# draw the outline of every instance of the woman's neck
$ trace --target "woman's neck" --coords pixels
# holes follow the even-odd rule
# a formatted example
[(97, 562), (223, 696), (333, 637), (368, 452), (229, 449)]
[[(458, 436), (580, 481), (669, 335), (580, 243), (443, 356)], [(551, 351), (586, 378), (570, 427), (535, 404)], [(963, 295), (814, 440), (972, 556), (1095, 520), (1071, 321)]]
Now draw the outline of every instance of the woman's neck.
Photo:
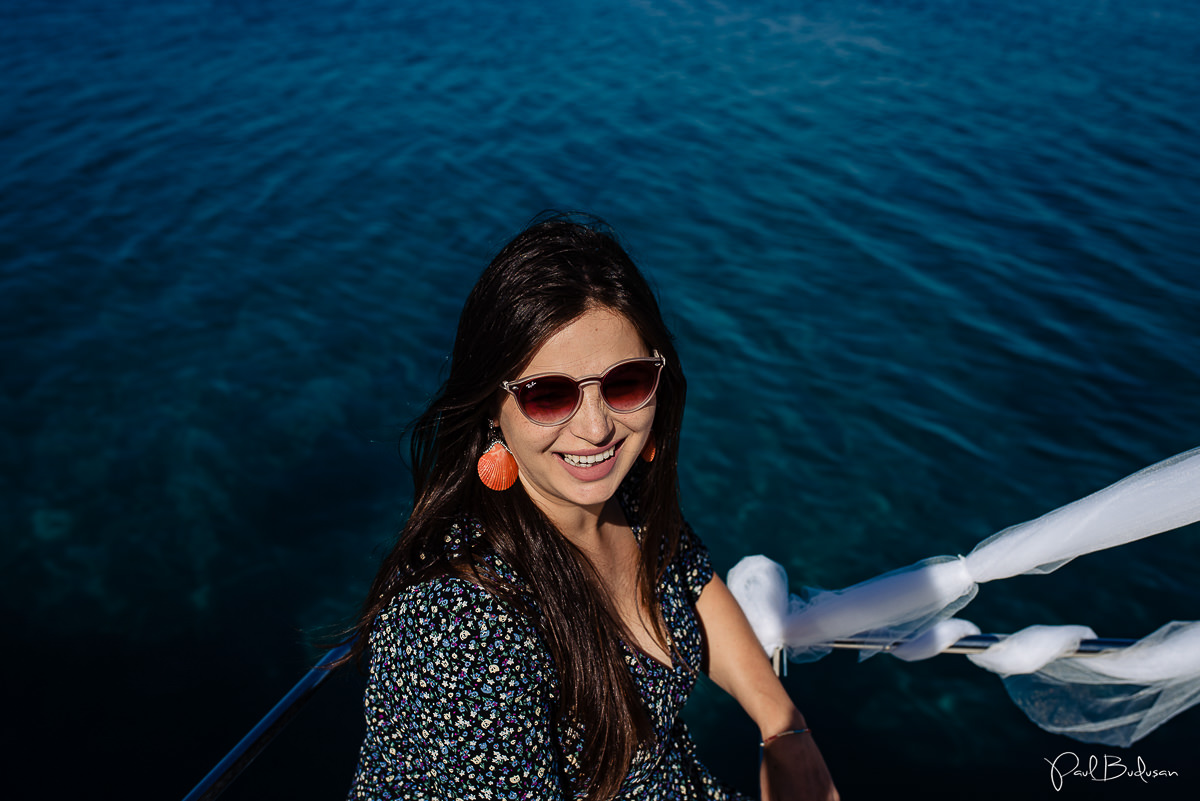
[(604, 503), (594, 507), (585, 507), (577, 506), (552, 510), (543, 510), (563, 536), (592, 559), (608, 550), (614, 530), (627, 529), (628, 525), (618, 503), (614, 497)]

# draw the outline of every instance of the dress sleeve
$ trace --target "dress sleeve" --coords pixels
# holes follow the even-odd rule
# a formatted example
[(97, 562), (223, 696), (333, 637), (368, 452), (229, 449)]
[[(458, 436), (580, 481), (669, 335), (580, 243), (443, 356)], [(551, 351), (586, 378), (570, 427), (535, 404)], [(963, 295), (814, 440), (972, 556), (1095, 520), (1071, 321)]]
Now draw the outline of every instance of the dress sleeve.
[(689, 524), (685, 523), (681, 532), (678, 552), (676, 559), (690, 600), (694, 605), (704, 588), (713, 579), (714, 571), (708, 550), (695, 533)]
[[(553, 713), (555, 678), (548, 651), (526, 618), (476, 585), (460, 579), (442, 577), (407, 590), (380, 616), (372, 637), (372, 659), (367, 694), (375, 699), (374, 709), (368, 704), (367, 739), (378, 744), (370, 755), (365, 744), (351, 797), (378, 798), (405, 797), (403, 781), (415, 781), (437, 798), (558, 801), (562, 798)], [(399, 774), (409, 774), (401, 783), (372, 789), (370, 782), (396, 782)]]

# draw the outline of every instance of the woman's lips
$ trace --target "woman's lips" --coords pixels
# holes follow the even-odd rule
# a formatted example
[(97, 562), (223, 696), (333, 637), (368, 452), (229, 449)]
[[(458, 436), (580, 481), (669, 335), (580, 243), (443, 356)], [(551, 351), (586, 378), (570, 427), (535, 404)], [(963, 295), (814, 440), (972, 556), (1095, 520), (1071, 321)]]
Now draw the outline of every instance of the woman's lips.
[(585, 467), (592, 466), (612, 458), (615, 454), (617, 447), (615, 444), (605, 449), (589, 453), (559, 453), (560, 457), (569, 464), (579, 467)]
[(602, 449), (571, 453), (560, 452), (556, 454), (569, 474), (580, 480), (587, 481), (599, 480), (607, 476), (615, 465), (616, 461), (615, 457), (623, 445), (623, 441)]

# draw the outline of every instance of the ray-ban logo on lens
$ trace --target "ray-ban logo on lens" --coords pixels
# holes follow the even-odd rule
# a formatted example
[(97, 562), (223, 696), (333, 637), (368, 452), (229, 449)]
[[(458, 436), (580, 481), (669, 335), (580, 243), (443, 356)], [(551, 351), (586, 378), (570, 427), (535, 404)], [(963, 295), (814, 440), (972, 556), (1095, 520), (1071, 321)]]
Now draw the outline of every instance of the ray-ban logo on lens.
[(1148, 784), (1151, 780), (1179, 776), (1178, 772), (1170, 769), (1153, 769), (1148, 767), (1142, 757), (1138, 756), (1127, 762), (1119, 755), (1105, 754), (1101, 756), (1088, 755), (1085, 762), (1073, 752), (1063, 752), (1053, 759), (1044, 760), (1050, 765), (1050, 780), (1055, 791), (1061, 790), (1065, 779), (1081, 779), (1099, 782), (1104, 782), (1122, 779), (1134, 779)]

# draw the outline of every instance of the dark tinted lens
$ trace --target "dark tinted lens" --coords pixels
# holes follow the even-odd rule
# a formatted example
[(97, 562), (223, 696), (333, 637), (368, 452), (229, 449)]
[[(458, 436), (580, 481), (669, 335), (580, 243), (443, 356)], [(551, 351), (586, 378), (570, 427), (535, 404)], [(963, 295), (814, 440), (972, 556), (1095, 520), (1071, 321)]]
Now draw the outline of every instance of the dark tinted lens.
[(563, 377), (550, 376), (532, 380), (521, 385), (516, 391), (517, 397), (525, 414), (533, 421), (543, 423), (552, 423), (557, 422), (568, 416), (576, 405), (578, 390), (574, 382)]
[(659, 367), (650, 362), (634, 362), (618, 366), (605, 375), (602, 384), (602, 389), (605, 400), (615, 411), (630, 411), (645, 403), (654, 389)]

